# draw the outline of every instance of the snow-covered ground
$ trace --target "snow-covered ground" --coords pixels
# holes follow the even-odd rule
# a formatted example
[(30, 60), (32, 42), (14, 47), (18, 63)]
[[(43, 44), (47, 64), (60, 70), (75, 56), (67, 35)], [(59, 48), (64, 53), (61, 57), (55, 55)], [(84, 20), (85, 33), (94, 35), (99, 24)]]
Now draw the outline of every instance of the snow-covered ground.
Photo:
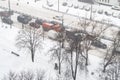
[[(5, 75), (10, 71), (16, 71), (16, 72), (24, 70), (30, 70), (34, 71), (40, 69), (41, 71), (41, 69), (45, 70), (46, 74), (46, 78), (50, 78), (51, 77), (55, 78), (56, 76), (56, 71), (54, 70), (54, 66), (53, 62), (49, 62), (50, 58), (48, 52), (51, 48), (52, 47), (57, 43), (49, 39), (45, 38), (43, 42), (42, 40), (42, 44), (43, 48), (42, 46), (41, 51), (40, 53), (36, 53), (35, 58), (35, 62), (33, 63), (32, 64), (30, 54), (28, 54), (16, 48), (15, 44), (15, 40), (18, 33), (20, 29), (19, 29), (15, 27), (10, 28), (10, 26), (5, 24), (0, 23), (1, 24), (3, 24), (0, 27), (0, 34), (1, 32), (0, 37), (0, 79), (2, 79), (4, 75)], [(90, 63), (88, 67), (89, 73), (88, 79), (87, 80), (91, 79), (92, 80), (96, 80), (96, 76), (95, 78), (92, 74), (91, 76), (91, 72), (95, 72), (95, 71), (99, 66), (100, 61), (101, 63), (101, 59), (99, 57), (91, 55), (90, 53), (89, 55), (89, 61), (90, 59), (89, 63)], [(13, 51), (20, 55), (19, 57), (12, 54), (11, 55), (11, 51)], [(80, 79), (85, 80), (84, 77), (85, 79), (85, 74), (82, 74), (80, 78), (79, 76)], [(91, 53), (95, 53), (94, 49), (92, 52), (91, 50)]]
[[(14, 71), (31, 70), (42, 69), (46, 71), (46, 78), (50, 78), (51, 77), (56, 78), (56, 72), (54, 69), (54, 62), (50, 62), (50, 57), (48, 52), (55, 44), (56, 46), (56, 42), (51, 40), (47, 38), (46, 37), (44, 41), (42, 41), (42, 45), (41, 52), (37, 52), (35, 56), (35, 62), (33, 63), (31, 62), (31, 58), (30, 54), (28, 54), (16, 48), (15, 44), (15, 40), (18, 33), (20, 29), (17, 29), (19, 28), (15, 25), (20, 25), (15, 19), (18, 14), (17, 15), (15, 14), (12, 18), (15, 22), (14, 27), (10, 28), (10, 26), (0, 22), (0, 43), (0, 79), (2, 79), (4, 75), (6, 75), (10, 70)], [(45, 4), (46, 7), (46, 0), (41, 0), (35, 3), (34, 0), (25, 0), (27, 1), (19, 0), (14, 0), (10, 2), (14, 5), (12, 5), (12, 9), (16, 9), (14, 10), (20, 9), (17, 11), (25, 12), (25, 10), (27, 14), (34, 15), (38, 17), (46, 18), (47, 16), (47, 19), (60, 14), (61, 15), (60, 13), (56, 13), (50, 12), (49, 15), (43, 14), (46, 13), (48, 14), (47, 11), (43, 10), (41, 4)], [(97, 80), (96, 77), (97, 73), (96, 71), (99, 67), (99, 63), (101, 63), (102, 59), (101, 59), (104, 55), (103, 50), (99, 50), (95, 48), (89, 52), (89, 64), (88, 69), (89, 73), (87, 78), (84, 73), (80, 75), (79, 76), (77, 80)], [(68, 8), (69, 9), (67, 13), (82, 16), (80, 17), (85, 17), (89, 18), (90, 11), (81, 10), (72, 8), (64, 7), (62, 5), (62, 0), (60, 0), (60, 11), (61, 11), (65, 12)], [(118, 25), (119, 25), (119, 20), (120, 19), (106, 16), (103, 13), (102, 15), (95, 13), (95, 19), (104, 19), (104, 18), (108, 20), (114, 20), (111, 22), (113, 22)], [(110, 36), (117, 32), (118, 30), (118, 28), (114, 28), (114, 29), (111, 28), (105, 33)], [(105, 10), (109, 10), (109, 7), (101, 7), (96, 5), (95, 8), (101, 8)], [(11, 51), (13, 51), (19, 54), (20, 56), (18, 57), (12, 54), (11, 55)], [(55, 7), (48, 7), (51, 9), (56, 9), (57, 11), (57, 4), (53, 6)], [(104, 42), (109, 46), (111, 42), (105, 41), (107, 40), (101, 40)], [(7, 2), (1, 2), (0, 4), (3, 6), (8, 7), (8, 5), (1, 4), (3, 3), (7, 4)], [(70, 19), (72, 17), (65, 16), (66, 20)], [(18, 1), (19, 3), (18, 7), (16, 7), (16, 4)], [(94, 75), (91, 75), (92, 72), (96, 72), (95, 73), (95, 75)], [(28, 3), (33, 5), (27, 5), (27, 2), (30, 2)], [(82, 3), (80, 4), (87, 5), (83, 3)], [(48, 16), (51, 14), (53, 16)], [(113, 30), (113, 33), (110, 32)], [(76, 20), (76, 17), (75, 19), (72, 20)], [(57, 2), (57, 1), (55, 2), (56, 4)], [(71, 20), (68, 21), (71, 22)], [(52, 2), (54, 3), (54, 1)], [(111, 9), (110, 10), (111, 12)]]

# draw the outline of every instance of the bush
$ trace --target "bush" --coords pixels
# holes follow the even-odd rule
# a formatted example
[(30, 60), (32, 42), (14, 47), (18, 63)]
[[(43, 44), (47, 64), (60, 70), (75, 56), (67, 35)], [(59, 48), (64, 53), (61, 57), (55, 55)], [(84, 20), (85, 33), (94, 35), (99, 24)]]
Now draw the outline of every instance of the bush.
[(16, 73), (11, 71), (5, 76), (4, 77), (2, 80), (44, 80), (45, 75), (45, 71), (39, 70), (35, 72), (29, 71), (21, 71), (20, 73)]

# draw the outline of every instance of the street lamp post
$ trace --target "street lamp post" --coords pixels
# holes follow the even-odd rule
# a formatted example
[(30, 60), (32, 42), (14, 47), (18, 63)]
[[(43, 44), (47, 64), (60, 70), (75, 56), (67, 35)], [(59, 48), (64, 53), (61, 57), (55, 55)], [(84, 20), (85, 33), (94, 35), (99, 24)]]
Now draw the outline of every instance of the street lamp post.
[[(11, 14), (10, 13), (11, 9), (10, 0), (8, 0), (8, 1), (9, 13), (8, 11), (10, 18), (11, 20)], [(10, 28), (12, 28), (11, 24), (10, 23)]]
[(91, 7), (90, 16), (90, 20), (92, 20), (92, 8), (93, 8), (91, 3)]
[(62, 14), (62, 28), (64, 25), (64, 17), (65, 13), (66, 13), (70, 10), (68, 9), (67, 8), (66, 12)]
[(9, 10), (9, 16), (10, 14), (11, 7), (10, 4), (10, 0), (8, 0), (8, 4)]
[(58, 13), (59, 11), (59, 0), (58, 1)]

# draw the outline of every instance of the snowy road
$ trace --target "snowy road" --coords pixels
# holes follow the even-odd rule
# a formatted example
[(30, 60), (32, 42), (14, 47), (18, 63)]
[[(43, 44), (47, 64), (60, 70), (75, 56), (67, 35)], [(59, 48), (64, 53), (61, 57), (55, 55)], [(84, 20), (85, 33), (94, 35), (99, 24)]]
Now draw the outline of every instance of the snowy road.
[[(25, 2), (16, 0), (11, 0), (10, 4), (11, 2), (11, 8), (12, 10), (27, 14), (33, 16), (40, 18), (46, 19), (49, 20), (53, 20), (53, 17), (57, 15), (61, 15), (62, 17), (62, 14), (57, 12), (50, 11), (42, 8), (42, 3), (44, 3), (44, 0), (42, 0), (36, 3), (32, 0), (30, 3), (30, 0), (28, 5), (27, 2), (29, 0), (23, 1)], [(72, 23), (72, 21), (76, 21), (76, 17), (73, 17), (68, 15), (64, 15), (64, 22), (67, 23)], [(7, 7), (8, 9), (8, 2), (6, 1), (0, 1), (0, 6)], [(18, 6), (15, 4), (19, 3), (19, 5)]]
[[(11, 8), (12, 10), (20, 12), (26, 14), (36, 17), (49, 20), (53, 20), (53, 17), (57, 15), (63, 15), (62, 13), (60, 13), (49, 10), (42, 8), (42, 4), (45, 4), (46, 2), (46, 0), (41, 0), (35, 3), (34, 0), (25, 0), (27, 1), (18, 0), (20, 1), (16, 0), (11, 0), (10, 4), (11, 2)], [(70, 25), (75, 27), (77, 25), (72, 24), (73, 22), (77, 22), (79, 21), (78, 18), (70, 15), (64, 14), (64, 19), (64, 24), (69, 24), (67, 25), (71, 24)], [(111, 38), (112, 35), (116, 35), (116, 34), (118, 30), (119, 29), (114, 28), (110, 28), (107, 32), (104, 33), (104, 36), (108, 37), (108, 39)], [(23, 25), (19, 23), (16, 19), (16, 17), (19, 15), (13, 15), (12, 18), (14, 21), (14, 26), (22, 27), (20, 26)], [(0, 6), (2, 6), (8, 8), (8, 2), (7, 0), (5, 1), (0, 1)], [(61, 4), (63, 0), (61, 0), (60, 2)], [(29, 1), (29, 4), (26, 3)], [(18, 6), (17, 4), (18, 2)]]

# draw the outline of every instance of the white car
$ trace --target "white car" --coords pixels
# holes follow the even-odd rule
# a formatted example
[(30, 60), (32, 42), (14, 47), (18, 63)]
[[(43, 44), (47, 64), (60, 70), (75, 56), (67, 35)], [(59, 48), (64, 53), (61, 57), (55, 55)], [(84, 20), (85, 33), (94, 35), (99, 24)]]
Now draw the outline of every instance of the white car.
[(95, 13), (97, 12), (97, 9), (96, 8), (92, 8), (92, 12)]
[(79, 6), (78, 4), (74, 4), (74, 8), (76, 9), (80, 7)]
[(90, 6), (85, 6), (85, 10), (87, 11), (90, 11)]
[(120, 10), (120, 7), (114, 6), (112, 6), (111, 9), (116, 10)]
[(83, 5), (79, 5), (79, 9), (83, 10), (85, 6)]
[(99, 9), (98, 12), (98, 14), (103, 14), (103, 9)]
[(68, 5), (68, 7), (73, 7), (73, 3), (71, 2), (69, 2)]
[(114, 18), (118, 18), (119, 14), (115, 12), (113, 12), (112, 15)]
[(62, 21), (63, 17), (62, 19), (62, 16), (55, 16), (52, 18), (58, 20)]

